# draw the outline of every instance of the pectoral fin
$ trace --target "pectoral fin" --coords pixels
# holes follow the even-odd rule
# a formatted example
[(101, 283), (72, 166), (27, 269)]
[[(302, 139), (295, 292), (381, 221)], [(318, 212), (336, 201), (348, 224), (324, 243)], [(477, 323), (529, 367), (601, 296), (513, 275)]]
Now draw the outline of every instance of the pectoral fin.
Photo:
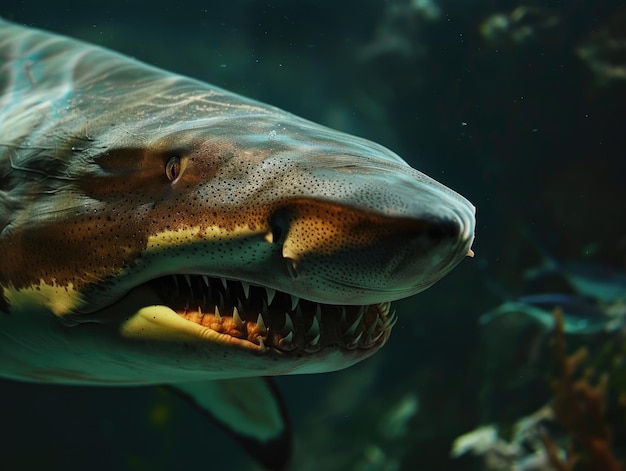
[(172, 385), (174, 389), (190, 401), (241, 443), (243, 447), (267, 469), (276, 471), (286, 469), (291, 453), (291, 429), (284, 404), (276, 386), (269, 378), (254, 377), (225, 380), (191, 382)]

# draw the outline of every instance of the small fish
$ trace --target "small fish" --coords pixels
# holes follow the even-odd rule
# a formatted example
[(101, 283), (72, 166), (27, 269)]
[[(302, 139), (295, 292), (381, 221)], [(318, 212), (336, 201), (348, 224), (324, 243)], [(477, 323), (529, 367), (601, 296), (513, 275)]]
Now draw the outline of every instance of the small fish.
[(486, 324), (501, 316), (515, 314), (527, 315), (547, 329), (554, 327), (554, 311), (557, 307), (562, 311), (564, 320), (564, 331), (568, 334), (582, 335), (617, 331), (626, 324), (626, 274), (615, 269), (588, 262), (574, 261), (560, 262), (547, 251), (526, 228), (520, 228), (521, 233), (542, 256), (544, 263), (525, 271), (523, 278), (529, 295), (513, 296), (496, 282), (487, 278), (486, 284), (505, 301), (500, 305), (478, 317), (481, 324)]
[(530, 290), (534, 291), (538, 287), (549, 285), (560, 285), (563, 291), (590, 298), (606, 304), (611, 304), (626, 299), (626, 271), (590, 261), (572, 260), (559, 260), (547, 251), (545, 247), (541, 244), (528, 228), (520, 227), (521, 234), (539, 254), (543, 260), (542, 263), (525, 271), (523, 277)]
[(479, 320), (480, 324), (486, 324), (503, 315), (518, 314), (526, 315), (538, 322), (546, 329), (551, 329), (554, 325), (554, 309), (558, 308), (562, 310), (564, 321), (564, 331), (569, 334), (592, 334), (602, 332), (612, 332), (622, 327), (626, 318), (626, 313), (621, 313), (614, 309), (609, 309), (586, 297), (572, 294), (554, 293), (542, 293), (531, 295), (521, 296), (515, 300), (506, 302), (480, 316)]

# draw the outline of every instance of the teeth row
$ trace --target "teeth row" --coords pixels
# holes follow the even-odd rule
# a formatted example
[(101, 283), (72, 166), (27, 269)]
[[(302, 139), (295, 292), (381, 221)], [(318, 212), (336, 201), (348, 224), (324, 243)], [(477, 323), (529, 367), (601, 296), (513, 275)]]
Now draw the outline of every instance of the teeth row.
[[(210, 278), (206, 275), (195, 275), (183, 274), (182, 278), (185, 282), (189, 291), (193, 294), (192, 281), (192, 277), (200, 276), (207, 288), (211, 287)], [(276, 295), (277, 291), (271, 288), (265, 287), (263, 288), (266, 294), (267, 306), (271, 305)], [(248, 300), (250, 296), (250, 290), (251, 284), (244, 281), (237, 281), (242, 287), (244, 295), (244, 299)], [(294, 312), (299, 306), (300, 298), (290, 294), (291, 308)], [(177, 274), (172, 276), (176, 290), (179, 290), (181, 277)], [(227, 278), (220, 277), (220, 281), (225, 291), (229, 290)]]
[[(376, 321), (367, 328), (362, 330), (355, 336), (358, 328), (361, 324), (369, 306), (361, 306), (354, 321), (344, 329), (342, 329), (342, 335), (347, 342), (348, 348), (353, 348), (357, 346), (365, 333), (364, 345), (370, 345), (379, 340), (386, 330), (394, 326), (397, 321), (395, 311), (390, 314), (390, 302), (379, 305), (380, 312)], [(285, 344), (291, 344), (294, 340), (294, 326), (292, 315), (302, 318), (302, 311), (299, 297), (290, 294), (292, 314), (285, 312), (285, 321), (283, 326), (280, 330), (282, 339)], [(268, 331), (263, 315), (269, 315), (268, 306), (272, 304), (276, 294), (276, 290), (269, 288), (264, 288), (266, 293), (266, 300), (262, 300), (262, 308), (258, 315), (256, 322), (260, 335), (257, 337), (262, 350), (266, 350), (263, 337)], [(307, 344), (311, 347), (316, 347), (320, 341), (321, 333), (321, 306), (317, 303), (310, 327), (306, 331)], [(245, 325), (239, 313), (244, 310), (241, 300), (237, 298), (237, 306), (233, 307), (232, 320), (239, 329)], [(218, 291), (219, 301), (215, 304), (214, 315), (219, 322), (222, 318), (218, 305), (224, 309), (224, 296)], [(347, 307), (341, 306), (340, 325), (347, 326)], [(250, 297), (250, 283), (239, 281), (243, 289), (245, 300)], [(182, 277), (192, 294), (192, 277), (185, 273)], [(205, 275), (200, 275), (206, 287), (210, 287), (210, 278)], [(220, 278), (221, 283), (225, 290), (228, 290), (228, 282), (226, 278)], [(174, 283), (178, 291), (181, 277), (174, 275)], [(374, 332), (379, 328), (379, 333), (374, 336)], [(197, 310), (202, 313), (199, 305)]]
[[(398, 320), (395, 311), (383, 321), (381, 316), (366, 329), (362, 330), (355, 338), (354, 336), (357, 327), (362, 321), (364, 309), (356, 319), (343, 333), (349, 348), (353, 348), (357, 346), (365, 333), (365, 344), (369, 345), (377, 342), (387, 329), (393, 327)], [(317, 346), (321, 337), (320, 323), (321, 319), (321, 309), (318, 305), (311, 324), (305, 335), (308, 340), (308, 346), (313, 347)], [(294, 326), (292, 318), (288, 313), (285, 313), (285, 321), (281, 331), (282, 341), (287, 344), (291, 344), (294, 339)], [(263, 351), (266, 349), (262, 336), (268, 333), (264, 318), (259, 312), (256, 322), (260, 334), (257, 338)], [(245, 324), (240, 315), (236, 306), (233, 308), (232, 319), (235, 325), (239, 328), (243, 328)], [(216, 305), (214, 315), (218, 321), (222, 319), (222, 315)], [(374, 331), (379, 328), (380, 332), (374, 336)], [(201, 307), (198, 306), (199, 313), (202, 314)]]

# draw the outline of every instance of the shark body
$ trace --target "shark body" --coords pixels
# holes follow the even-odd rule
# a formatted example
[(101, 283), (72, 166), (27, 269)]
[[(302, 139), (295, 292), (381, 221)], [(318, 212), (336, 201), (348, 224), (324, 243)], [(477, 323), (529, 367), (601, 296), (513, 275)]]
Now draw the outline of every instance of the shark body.
[[(380, 145), (321, 126), (280, 110), (192, 79), (172, 74), (93, 45), (0, 21), (0, 376), (34, 382), (104, 385), (174, 384), (246, 443), (253, 443), (266, 466), (279, 469), (287, 458), (268, 452), (271, 443), (287, 443), (284, 411), (267, 382), (258, 376), (323, 372), (344, 368), (371, 355), (384, 344), (395, 321), (389, 302), (421, 292), (440, 279), (470, 253), (474, 230), (474, 207), (463, 197), (407, 165), (400, 157)], [(257, 420), (240, 407), (248, 393), (266, 399), (268, 412)]]

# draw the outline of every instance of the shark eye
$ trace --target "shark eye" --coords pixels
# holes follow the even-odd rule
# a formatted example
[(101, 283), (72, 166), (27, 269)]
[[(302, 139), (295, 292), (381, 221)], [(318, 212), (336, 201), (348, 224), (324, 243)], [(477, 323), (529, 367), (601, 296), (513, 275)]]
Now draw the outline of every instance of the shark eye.
[(182, 169), (181, 164), (180, 157), (176, 156), (172, 156), (167, 162), (165, 168), (165, 172), (167, 177), (169, 181), (173, 182), (177, 180), (181, 173)]

